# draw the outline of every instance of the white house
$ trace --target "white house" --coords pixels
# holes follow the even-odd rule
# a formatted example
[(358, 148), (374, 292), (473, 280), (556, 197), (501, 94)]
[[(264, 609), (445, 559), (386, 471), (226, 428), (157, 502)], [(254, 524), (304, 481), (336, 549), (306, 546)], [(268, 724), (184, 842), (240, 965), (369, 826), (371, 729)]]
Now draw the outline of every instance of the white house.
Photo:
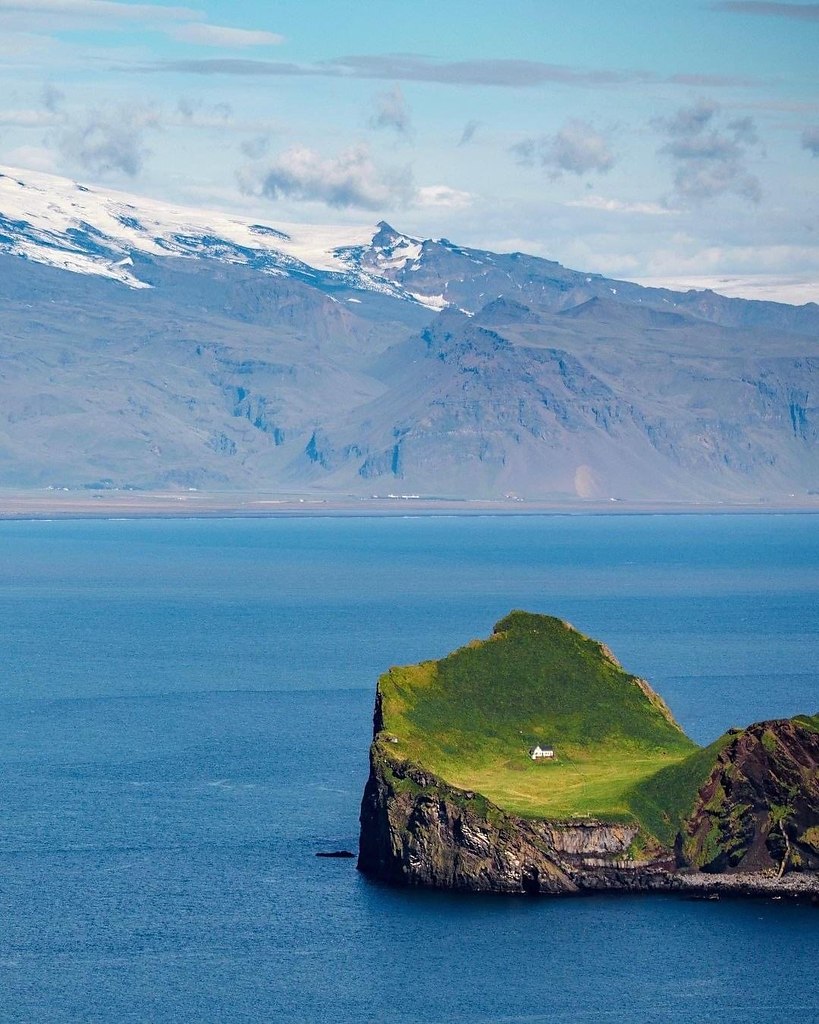
[(543, 746), (537, 745), (529, 750), (529, 755), (532, 760), (550, 759), (554, 759), (555, 755), (554, 747), (548, 746)]

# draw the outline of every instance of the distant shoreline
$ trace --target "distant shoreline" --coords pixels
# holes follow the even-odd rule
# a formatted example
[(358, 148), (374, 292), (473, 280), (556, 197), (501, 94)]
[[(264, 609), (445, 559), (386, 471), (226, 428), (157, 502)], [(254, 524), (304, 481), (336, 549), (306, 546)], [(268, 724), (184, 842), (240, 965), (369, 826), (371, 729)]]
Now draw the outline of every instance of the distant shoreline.
[(701, 502), (635, 502), (604, 500), (593, 501), (499, 500), (399, 497), (360, 498), (335, 496), (325, 498), (313, 496), (280, 498), (262, 494), (190, 492), (117, 492), (65, 493), (0, 492), (0, 521), (187, 519), (335, 518), (432, 516), (439, 517), (467, 516), (688, 515), (819, 514), (819, 495), (806, 498), (803, 502), (766, 501), (737, 503)]

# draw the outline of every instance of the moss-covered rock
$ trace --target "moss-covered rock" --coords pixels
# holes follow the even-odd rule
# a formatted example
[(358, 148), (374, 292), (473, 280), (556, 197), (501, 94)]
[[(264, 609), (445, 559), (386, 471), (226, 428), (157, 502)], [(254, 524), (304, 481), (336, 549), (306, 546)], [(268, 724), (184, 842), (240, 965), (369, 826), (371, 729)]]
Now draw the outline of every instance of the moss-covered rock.
[(801, 718), (758, 723), (730, 737), (717, 756), (715, 764), (699, 790), (695, 805), (682, 824), (680, 839), (685, 862), (708, 871), (819, 870), (819, 851), (815, 842), (819, 839), (819, 733), (816, 719)]

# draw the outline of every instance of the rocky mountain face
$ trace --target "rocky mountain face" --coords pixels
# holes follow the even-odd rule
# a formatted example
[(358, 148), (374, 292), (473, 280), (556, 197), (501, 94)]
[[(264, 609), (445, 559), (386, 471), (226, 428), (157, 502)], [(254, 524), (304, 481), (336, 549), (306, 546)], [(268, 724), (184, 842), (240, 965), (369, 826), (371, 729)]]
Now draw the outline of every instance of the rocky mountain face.
[(724, 298), (710, 292), (673, 293), (568, 270), (556, 263), (518, 253), (497, 254), (404, 235), (383, 223), (347, 242), (337, 232), (288, 228), (166, 206), (45, 176), (7, 170), (0, 175), (0, 487), (185, 488), (360, 496), (406, 494), (436, 497), (717, 501), (802, 498), (819, 491), (819, 308)]
[(677, 841), (682, 860), (708, 871), (783, 871), (795, 868), (819, 871), (819, 719), (766, 721), (737, 732), (718, 757), (717, 762), (698, 795), (697, 805), (686, 821)]

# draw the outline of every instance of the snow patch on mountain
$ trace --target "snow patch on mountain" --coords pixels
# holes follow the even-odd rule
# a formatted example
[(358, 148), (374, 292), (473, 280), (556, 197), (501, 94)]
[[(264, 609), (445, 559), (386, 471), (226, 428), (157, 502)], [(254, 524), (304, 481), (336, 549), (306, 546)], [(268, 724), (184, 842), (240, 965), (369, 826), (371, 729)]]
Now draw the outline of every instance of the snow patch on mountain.
[(270, 225), (213, 211), (181, 207), (120, 192), (89, 187), (61, 177), (28, 170), (0, 167), (0, 251), (76, 272), (112, 278), (134, 287), (146, 287), (123, 261), (135, 252), (150, 256), (209, 257), (229, 262), (251, 264), (268, 273), (286, 273), (296, 264), (324, 273), (349, 273), (349, 267), (335, 252), (343, 246), (369, 244), (373, 228), (300, 225)]
[(413, 292), (408, 293), (421, 304), (430, 309), (441, 311), (449, 307), (450, 303), (445, 298), (443, 294), (435, 295), (425, 295), (421, 293)]

